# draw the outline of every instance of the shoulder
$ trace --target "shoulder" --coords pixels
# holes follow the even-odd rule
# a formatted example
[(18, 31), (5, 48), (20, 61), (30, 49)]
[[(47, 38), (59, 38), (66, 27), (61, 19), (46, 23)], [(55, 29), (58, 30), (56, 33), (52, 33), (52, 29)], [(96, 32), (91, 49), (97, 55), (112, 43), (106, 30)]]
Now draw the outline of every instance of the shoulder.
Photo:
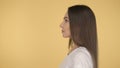
[(91, 56), (90, 53), (87, 49), (88, 48), (83, 47), (79, 47), (76, 52), (76, 56), (82, 55), (80, 56)]
[(80, 47), (78, 48), (77, 48), (73, 55), (73, 59), (86, 59), (91, 58), (91, 55), (89, 51), (84, 47)]
[[(88, 50), (84, 47), (81, 47), (77, 49), (76, 50), (74, 53), (73, 57), (72, 58), (72, 62), (74, 63), (73, 67), (74, 66), (73, 68), (82, 67), (83, 68), (89, 68), (89, 67), (92, 68), (92, 63), (93, 65), (92, 60), (92, 58)], [(78, 67), (76, 67), (76, 66), (77, 66)], [(88, 67), (87, 67), (87, 66), (88, 66)]]

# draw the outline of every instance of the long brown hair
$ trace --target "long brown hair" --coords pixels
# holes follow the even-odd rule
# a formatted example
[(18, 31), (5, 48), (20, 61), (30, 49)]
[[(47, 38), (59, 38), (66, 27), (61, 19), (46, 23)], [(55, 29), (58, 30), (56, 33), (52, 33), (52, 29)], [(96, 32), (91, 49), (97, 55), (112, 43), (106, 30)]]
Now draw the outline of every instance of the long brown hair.
[(73, 41), (77, 46), (82, 46), (86, 48), (87, 48), (87, 49), (90, 53), (92, 57), (94, 65), (94, 68), (97, 68), (98, 66), (97, 61), (98, 63), (97, 54), (97, 48), (98, 50), (97, 45), (97, 34), (96, 21), (95, 16), (93, 12), (88, 6), (84, 5), (75, 5), (68, 8), (68, 14), (70, 22), (70, 25), (71, 37), (69, 41), (69, 48), (72, 44)]

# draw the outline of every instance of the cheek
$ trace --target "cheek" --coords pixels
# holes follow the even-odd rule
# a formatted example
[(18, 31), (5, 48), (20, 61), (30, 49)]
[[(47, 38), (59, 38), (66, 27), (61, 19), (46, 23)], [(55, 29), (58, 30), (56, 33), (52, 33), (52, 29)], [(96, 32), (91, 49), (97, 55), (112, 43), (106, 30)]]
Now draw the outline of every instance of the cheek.
[(69, 29), (67, 33), (69, 37), (71, 36), (70, 29)]
[(70, 28), (68, 27), (67, 26), (66, 30), (69, 35), (70, 33)]
[(72, 36), (71, 35), (69, 26), (66, 27), (65, 35), (68, 37)]
[(67, 28), (68, 33), (70, 36), (70, 27), (68, 23)]

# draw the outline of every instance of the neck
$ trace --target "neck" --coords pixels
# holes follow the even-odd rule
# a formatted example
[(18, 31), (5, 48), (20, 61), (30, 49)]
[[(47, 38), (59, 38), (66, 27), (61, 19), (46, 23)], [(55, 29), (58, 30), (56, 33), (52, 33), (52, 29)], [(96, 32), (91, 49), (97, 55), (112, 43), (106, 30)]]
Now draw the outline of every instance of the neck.
[(73, 44), (70, 49), (68, 54), (69, 54), (74, 50), (79, 47), (80, 46), (78, 46), (74, 44)]

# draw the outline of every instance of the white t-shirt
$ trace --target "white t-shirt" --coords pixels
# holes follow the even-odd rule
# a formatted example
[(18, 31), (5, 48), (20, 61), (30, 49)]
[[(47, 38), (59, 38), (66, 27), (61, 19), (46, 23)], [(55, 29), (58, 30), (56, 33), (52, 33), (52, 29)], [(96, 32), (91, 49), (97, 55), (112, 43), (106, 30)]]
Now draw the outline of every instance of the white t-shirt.
[(70, 53), (64, 60), (60, 66), (60, 68), (93, 68), (93, 64), (91, 55), (88, 50), (84, 47), (80, 47), (78, 48), (77, 48)]

